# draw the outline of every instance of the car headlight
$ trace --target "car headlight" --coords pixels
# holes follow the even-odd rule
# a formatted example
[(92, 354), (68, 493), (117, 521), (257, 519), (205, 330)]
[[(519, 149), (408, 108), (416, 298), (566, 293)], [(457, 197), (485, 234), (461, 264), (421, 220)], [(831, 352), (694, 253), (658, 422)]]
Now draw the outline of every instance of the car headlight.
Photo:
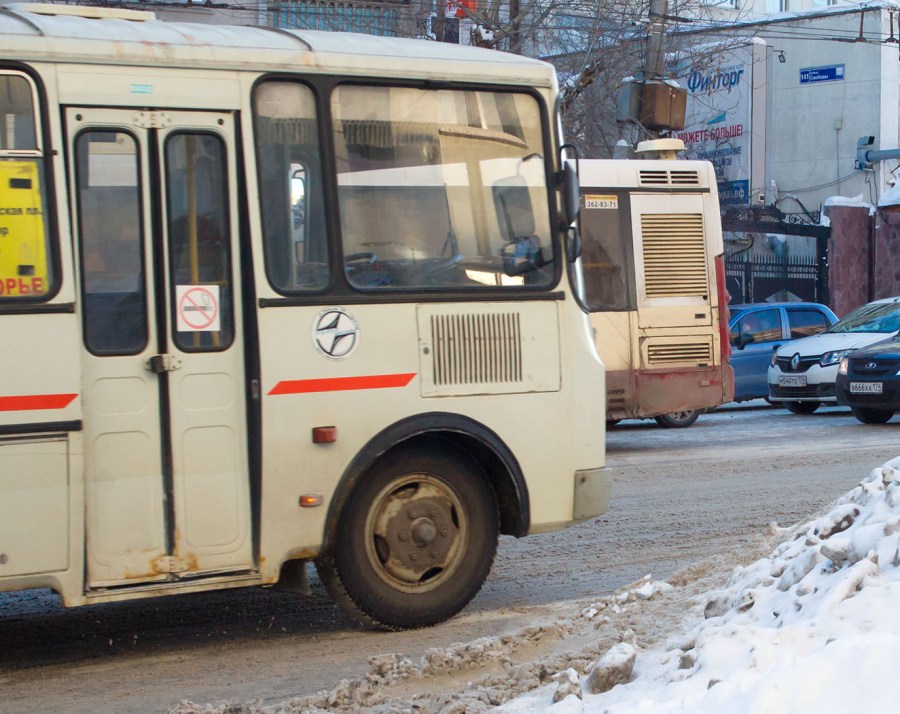
[(853, 350), (845, 350), (841, 351), (825, 352), (820, 359), (820, 365), (825, 366), (832, 365), (840, 362), (842, 358), (849, 354)]
[(849, 357), (843, 357), (840, 361), (838, 371), (839, 374), (844, 375), (848, 375)]
[(775, 353), (774, 350), (771, 358), (770, 361), (770, 366), (773, 367), (776, 365), (778, 356), (776, 351)]

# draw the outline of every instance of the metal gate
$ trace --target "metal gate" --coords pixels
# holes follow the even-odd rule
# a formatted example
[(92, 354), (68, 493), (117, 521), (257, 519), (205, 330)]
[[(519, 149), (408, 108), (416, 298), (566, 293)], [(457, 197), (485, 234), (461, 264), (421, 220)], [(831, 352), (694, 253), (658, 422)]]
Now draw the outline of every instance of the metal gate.
[(819, 211), (796, 214), (785, 214), (773, 206), (730, 208), (722, 210), (722, 232), (808, 236), (816, 238), (816, 256), (792, 256), (784, 260), (774, 257), (751, 257), (745, 252), (725, 257), (726, 283), (733, 304), (761, 302), (780, 293), (790, 293), (803, 300), (829, 305), (828, 264), (828, 241), (831, 227), (819, 225)]

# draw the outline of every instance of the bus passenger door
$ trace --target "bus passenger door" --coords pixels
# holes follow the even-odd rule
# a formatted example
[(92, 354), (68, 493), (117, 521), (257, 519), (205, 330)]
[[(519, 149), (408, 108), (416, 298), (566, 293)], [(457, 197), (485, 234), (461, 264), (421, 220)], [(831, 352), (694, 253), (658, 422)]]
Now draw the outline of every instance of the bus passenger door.
[(72, 197), (80, 262), (83, 339), (87, 578), (89, 588), (156, 582), (253, 568), (247, 445), (247, 427), (237, 212), (234, 119), (230, 114), (209, 112), (151, 112), (80, 108), (67, 110)]

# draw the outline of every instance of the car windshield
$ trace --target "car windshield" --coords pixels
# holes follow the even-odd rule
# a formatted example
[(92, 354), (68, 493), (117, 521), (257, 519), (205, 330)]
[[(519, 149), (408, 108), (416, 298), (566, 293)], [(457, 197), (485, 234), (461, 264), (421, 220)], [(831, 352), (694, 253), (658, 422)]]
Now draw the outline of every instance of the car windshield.
[(836, 333), (890, 333), (900, 331), (900, 304), (893, 302), (888, 303), (871, 303), (863, 306), (852, 312), (831, 327), (827, 332)]

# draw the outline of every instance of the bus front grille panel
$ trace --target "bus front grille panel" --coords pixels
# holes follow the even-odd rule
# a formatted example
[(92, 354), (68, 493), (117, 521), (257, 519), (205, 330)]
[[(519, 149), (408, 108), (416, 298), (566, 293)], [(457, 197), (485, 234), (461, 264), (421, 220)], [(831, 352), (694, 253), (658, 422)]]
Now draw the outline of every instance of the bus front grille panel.
[(439, 386), (448, 385), (517, 383), (523, 380), (522, 331), (519, 313), (495, 313), (489, 314), (433, 315), (431, 319), (434, 384)]
[(665, 367), (688, 364), (705, 367), (712, 364), (712, 345), (708, 342), (700, 342), (696, 343), (662, 344), (648, 344), (648, 367)]
[(708, 299), (708, 280), (707, 276), (703, 219), (701, 214), (641, 214), (641, 223), (643, 246), (646, 298), (697, 296)]
[(679, 187), (694, 186), (700, 186), (700, 180), (698, 171), (688, 170), (640, 170), (639, 175), (640, 185), (645, 186), (675, 186)]

